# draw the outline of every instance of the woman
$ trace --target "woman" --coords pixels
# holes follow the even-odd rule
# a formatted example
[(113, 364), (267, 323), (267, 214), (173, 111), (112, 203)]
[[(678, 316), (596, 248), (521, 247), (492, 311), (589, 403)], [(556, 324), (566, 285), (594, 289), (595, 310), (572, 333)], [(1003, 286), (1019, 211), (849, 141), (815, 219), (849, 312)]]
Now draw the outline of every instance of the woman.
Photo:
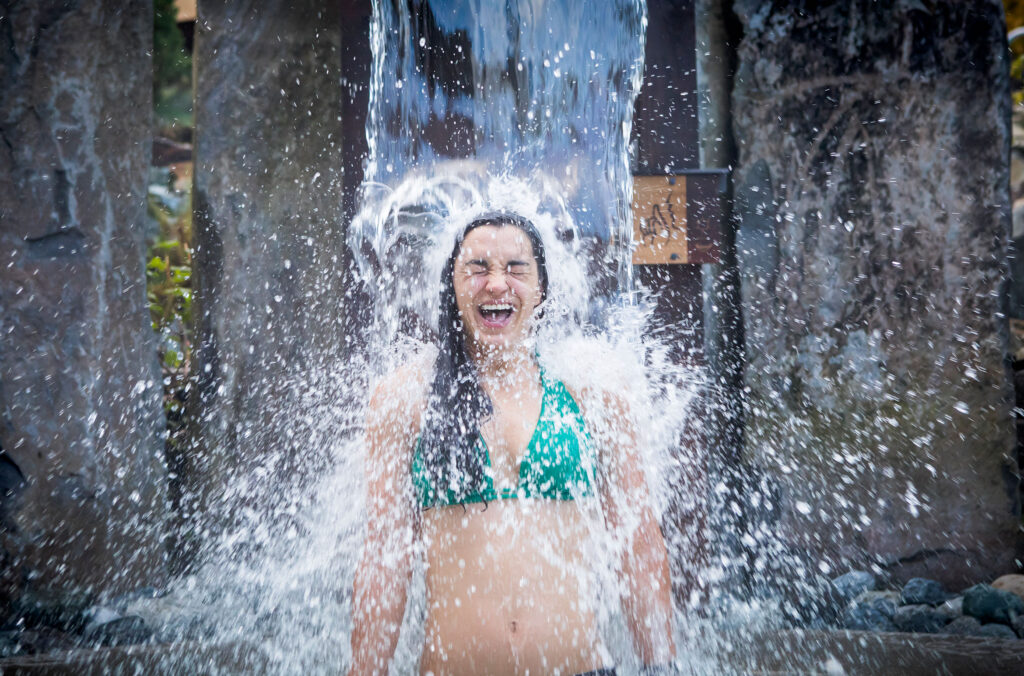
[[(624, 400), (610, 393), (570, 391), (539, 368), (531, 338), (532, 328), (549, 286), (543, 243), (532, 223), (514, 214), (494, 213), (478, 217), (463, 230), (443, 271), (439, 329), (440, 345), (433, 369), (413, 366), (400, 370), (379, 386), (370, 402), (367, 427), (368, 523), (362, 561), (355, 580), (351, 674), (385, 673), (396, 647), (415, 555), (424, 555), (427, 598), (424, 647), (419, 667), (422, 674), (611, 674), (613, 664), (598, 632), (598, 609), (591, 575), (593, 552), (586, 549), (593, 524), (586, 511), (596, 509), (620, 546), (623, 608), (637, 654), (645, 665), (667, 664), (672, 658), (670, 583), (665, 543), (647, 502), (644, 476), (638, 460), (635, 423)], [(602, 425), (588, 419), (578, 404), (582, 401), (600, 402)]]

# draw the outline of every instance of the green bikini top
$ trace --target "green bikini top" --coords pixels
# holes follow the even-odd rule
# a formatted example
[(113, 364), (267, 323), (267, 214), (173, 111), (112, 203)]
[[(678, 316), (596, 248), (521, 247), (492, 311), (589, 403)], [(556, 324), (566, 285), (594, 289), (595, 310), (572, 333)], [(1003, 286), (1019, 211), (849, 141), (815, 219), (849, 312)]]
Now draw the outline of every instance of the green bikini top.
[(467, 494), (461, 502), (452, 490), (447, 490), (443, 496), (438, 494), (424, 465), (418, 437), (411, 466), (412, 481), (423, 508), (495, 501), (499, 499), (526, 498), (539, 498), (562, 500), (589, 497), (593, 494), (592, 477), (594, 470), (590, 436), (586, 429), (579, 407), (562, 382), (547, 380), (542, 369), (540, 375), (543, 390), (539, 420), (520, 463), (518, 485), (514, 488), (503, 488), (499, 494), (494, 487), (489, 450), (480, 434), (474, 449), (483, 456), (485, 469), (482, 491)]

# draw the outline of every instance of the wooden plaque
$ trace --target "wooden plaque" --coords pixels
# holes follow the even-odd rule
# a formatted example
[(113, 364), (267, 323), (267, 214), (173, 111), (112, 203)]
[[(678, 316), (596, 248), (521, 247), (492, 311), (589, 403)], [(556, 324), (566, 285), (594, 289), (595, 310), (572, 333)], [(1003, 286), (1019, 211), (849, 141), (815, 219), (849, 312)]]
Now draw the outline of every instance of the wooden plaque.
[(684, 176), (635, 176), (633, 186), (633, 236), (634, 248), (632, 259), (633, 265), (668, 264), (684, 264), (689, 262), (687, 231), (687, 214), (686, 181)]

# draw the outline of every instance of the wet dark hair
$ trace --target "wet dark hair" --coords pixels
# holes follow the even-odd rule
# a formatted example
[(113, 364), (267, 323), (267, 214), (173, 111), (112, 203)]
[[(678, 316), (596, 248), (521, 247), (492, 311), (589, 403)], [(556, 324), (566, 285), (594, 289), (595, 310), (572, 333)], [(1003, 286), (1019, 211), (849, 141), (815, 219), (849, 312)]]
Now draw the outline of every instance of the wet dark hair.
[(536, 227), (524, 217), (508, 212), (489, 212), (480, 215), (467, 225), (456, 238), (452, 252), (442, 270), (438, 328), (439, 345), (420, 442), (421, 453), (427, 473), (440, 498), (450, 488), (461, 503), (467, 495), (481, 491), (484, 480), (484, 459), (474, 450), (480, 434), (480, 425), (493, 411), (492, 403), (480, 385), (475, 368), (467, 349), (463, 323), (459, 313), (454, 286), (455, 265), (466, 236), (480, 226), (513, 226), (522, 231), (530, 242), (537, 267), (542, 301), (547, 297), (548, 283), (544, 245)]

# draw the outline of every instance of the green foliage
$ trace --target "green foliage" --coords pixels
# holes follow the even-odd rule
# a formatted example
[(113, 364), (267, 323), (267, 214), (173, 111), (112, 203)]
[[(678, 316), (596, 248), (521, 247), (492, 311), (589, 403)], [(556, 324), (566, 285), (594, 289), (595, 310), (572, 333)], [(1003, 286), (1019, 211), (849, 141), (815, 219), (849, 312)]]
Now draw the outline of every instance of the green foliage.
[[(191, 359), (192, 312), (191, 255), (191, 197), (187, 195), (181, 207), (174, 213), (151, 195), (149, 202), (149, 212), (159, 225), (159, 235), (149, 248), (146, 270), (148, 299), (152, 326), (160, 338), (159, 355), (164, 369), (165, 391), (171, 393), (185, 386)], [(170, 395), (165, 397), (165, 406), (170, 413), (180, 408), (180, 400)]]
[(191, 126), (191, 56), (186, 50), (183, 36), (177, 25), (177, 11), (173, 0), (154, 0), (154, 26), (153, 81), (154, 104), (159, 120), (166, 125), (180, 120), (187, 126)]

